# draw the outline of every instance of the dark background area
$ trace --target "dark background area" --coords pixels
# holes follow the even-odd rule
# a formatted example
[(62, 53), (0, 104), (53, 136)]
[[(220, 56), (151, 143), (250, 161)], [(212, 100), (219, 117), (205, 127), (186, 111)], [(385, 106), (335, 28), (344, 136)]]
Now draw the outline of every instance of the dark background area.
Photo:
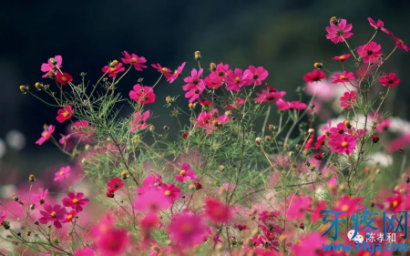
[[(64, 132), (64, 126), (55, 121), (56, 110), (43, 104), (29, 95), (22, 95), (18, 88), (22, 84), (30, 85), (31, 91), (42, 97), (34, 88), (34, 83), (40, 81), (49, 82), (42, 79), (41, 64), (54, 55), (63, 55), (63, 70), (73, 75), (75, 83), (80, 81), (79, 72), (87, 72), (87, 79), (94, 81), (102, 75), (101, 68), (111, 60), (120, 59), (124, 50), (147, 58), (149, 65), (157, 62), (174, 69), (186, 60), (185, 76), (197, 64), (193, 57), (193, 51), (200, 50), (203, 56), (202, 64), (206, 69), (210, 62), (229, 64), (231, 68), (238, 67), (244, 69), (249, 65), (264, 66), (269, 72), (268, 83), (277, 88), (288, 91), (287, 100), (294, 99), (296, 86), (304, 86), (303, 75), (313, 69), (312, 64), (317, 61), (324, 62), (329, 70), (340, 70), (339, 63), (331, 60), (332, 56), (348, 52), (344, 44), (335, 45), (325, 37), (330, 16), (342, 17), (352, 23), (354, 36), (348, 40), (353, 47), (366, 43), (374, 31), (368, 24), (367, 17), (384, 20), (386, 27), (410, 46), (410, 0), (354, 0), (340, 1), (318, 0), (264, 0), (247, 1), (243, 0), (205, 1), (124, 0), (110, 1), (97, 0), (45, 1), (35, 1), (1, 0), (0, 8), (0, 139), (4, 139), (9, 130), (19, 130), (26, 136), (26, 146), (20, 151), (7, 148), (7, 152), (0, 163), (0, 183), (14, 181), (24, 176), (18, 174), (41, 173), (46, 166), (68, 160), (49, 142), (40, 147), (34, 143), (41, 135), (43, 124), (57, 124), (56, 135)], [(409, 54), (399, 50), (385, 66), (385, 71), (396, 72), (401, 79), (401, 83), (396, 89), (394, 111), (396, 116), (409, 119), (408, 102), (410, 95)], [(173, 127), (175, 121), (163, 111), (164, 100), (167, 95), (183, 95), (180, 80), (170, 85), (164, 80), (156, 87), (157, 101), (147, 107), (162, 118), (151, 120), (158, 128), (167, 125)], [(144, 77), (144, 84), (152, 85), (158, 77), (157, 71), (150, 68), (143, 72), (131, 72), (120, 85), (119, 90), (126, 96), (139, 77)], [(375, 39), (388, 54), (394, 46), (394, 42), (387, 35), (380, 33)], [(188, 104), (182, 97), (181, 104)]]

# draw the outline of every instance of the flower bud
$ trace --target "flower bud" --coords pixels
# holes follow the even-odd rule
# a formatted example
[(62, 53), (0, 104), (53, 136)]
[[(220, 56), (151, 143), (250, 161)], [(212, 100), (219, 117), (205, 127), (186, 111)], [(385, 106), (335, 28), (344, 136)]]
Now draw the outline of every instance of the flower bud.
[(149, 131), (153, 132), (155, 130), (155, 126), (154, 125), (150, 125), (149, 127)]
[(210, 69), (211, 71), (215, 71), (216, 69), (216, 64), (213, 62), (211, 62), (210, 65)]
[(12, 199), (17, 202), (19, 199), (19, 197), (17, 195), (13, 194), (12, 195)]
[(25, 94), (28, 92), (29, 88), (29, 87), (24, 85), (20, 85), (19, 88), (22, 93)]
[(218, 121), (217, 120), (213, 120), (213, 126), (218, 126)]
[(166, 103), (172, 104), (173, 102), (174, 104), (173, 98), (170, 96), (166, 96), (166, 100), (165, 98)]
[(37, 82), (35, 83), (35, 87), (37, 90), (41, 90), (42, 88), (43, 87), (41, 83)]
[(265, 137), (265, 141), (269, 142), (270, 140), (271, 142), (271, 136), (267, 135)]
[(35, 177), (32, 173), (30, 176), (29, 174), (29, 180), (30, 182), (34, 182), (35, 181)]
[(35, 208), (35, 204), (31, 204), (30, 206), (30, 210), (34, 210)]
[(260, 145), (261, 141), (261, 139), (262, 138), (258, 137), (255, 139), (255, 143), (258, 145)]
[(127, 179), (128, 175), (129, 174), (125, 171), (123, 171), (122, 170), (121, 175), (123, 179)]
[(110, 65), (112, 67), (116, 67), (114, 66), (118, 65), (119, 62), (117, 60), (113, 60)]
[(168, 129), (169, 131), (169, 127), (165, 125), (163, 128), (163, 129), (167, 131)]
[(274, 131), (276, 128), (274, 125), (270, 124), (269, 127), (269, 131)]
[(371, 136), (373, 143), (377, 143), (379, 141), (379, 137), (377, 137), (377, 136), (373, 134), (372, 136), (371, 134)]
[(220, 184), (221, 183), (217, 180), (215, 180), (214, 183), (214, 185), (219, 186)]
[(195, 59), (196, 60), (200, 60), (202, 58), (201, 53), (200, 51), (195, 51), (194, 55)]
[(330, 19), (330, 23), (331, 22), (335, 25), (339, 24), (338, 23), (337, 17), (336, 16), (332, 16)]
[(309, 134), (313, 134), (315, 130), (312, 128), (311, 127), (308, 131)]
[(344, 124), (348, 130), (349, 129), (352, 127), (350, 121), (346, 120), (344, 123)]
[(26, 233), (27, 236), (30, 236), (31, 235), (31, 231), (29, 229)]
[(323, 67), (323, 63), (317, 62), (316, 63), (315, 61), (314, 66), (316, 69), (321, 69)]
[(291, 157), (294, 155), (294, 151), (290, 151), (289, 153), (288, 151), (288, 156)]
[(82, 72), (80, 74), (81, 77), (85, 77), (87, 74), (88, 73)]
[(223, 165), (218, 165), (219, 172), (220, 170), (221, 172), (225, 170), (225, 166)]
[(196, 190), (196, 188), (195, 184), (192, 183), (188, 185), (188, 189), (192, 190)]

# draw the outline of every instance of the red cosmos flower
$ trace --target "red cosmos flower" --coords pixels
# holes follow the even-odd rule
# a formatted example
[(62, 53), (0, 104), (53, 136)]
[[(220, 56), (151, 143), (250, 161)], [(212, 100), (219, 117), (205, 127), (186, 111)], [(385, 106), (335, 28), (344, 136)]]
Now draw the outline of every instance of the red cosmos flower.
[(124, 56), (125, 57), (120, 59), (126, 64), (130, 64), (133, 65), (136, 70), (139, 71), (143, 71), (142, 68), (147, 68), (147, 66), (142, 64), (143, 63), (144, 63), (147, 61), (145, 57), (138, 57), (136, 54), (132, 53), (131, 55), (126, 51), (122, 52), (122, 53)]
[(111, 228), (106, 232), (101, 234), (98, 238), (95, 243), (95, 245), (99, 250), (100, 251), (102, 256), (115, 255), (123, 255), (124, 251), (129, 247), (130, 240), (131, 240), (127, 229), (123, 229)]
[(227, 75), (229, 69), (229, 65), (227, 64), (219, 63), (216, 68), (215, 73), (219, 78), (223, 81)]
[(326, 135), (322, 135), (317, 138), (317, 142), (314, 144), (314, 148), (315, 150), (319, 149), (323, 144), (324, 146), (324, 141), (325, 143), (327, 137)]
[(72, 76), (65, 72), (64, 73), (58, 72), (57, 72), (56, 76), (56, 80), (63, 85), (67, 84), (68, 83), (73, 81), (73, 80)]
[(54, 227), (59, 228), (57, 229), (62, 228), (61, 220), (63, 222), (66, 218), (66, 209), (60, 205), (57, 204), (53, 206), (46, 204), (44, 206), (44, 212), (42, 209), (40, 212), (42, 216), (39, 220), (39, 222), (43, 224), (47, 224), (49, 222), (53, 222)]
[(304, 80), (305, 81), (310, 83), (312, 82), (316, 82), (326, 78), (326, 76), (324, 72), (320, 70), (315, 69), (310, 73), (305, 74), (303, 78)]
[(172, 70), (166, 67), (162, 67), (161, 64), (157, 63), (158, 64), (151, 64), (152, 67), (156, 69), (157, 69), (157, 71), (161, 73), (168, 79), (172, 76), (171, 71)]
[(66, 218), (66, 219), (61, 222), (66, 223), (67, 223), (72, 221), (76, 216), (77, 215), (77, 211), (73, 210), (71, 210), (71, 211), (67, 213)]
[(333, 60), (342, 61), (344, 61), (350, 58), (351, 55), (349, 54), (343, 54), (339, 56), (332, 57)]
[(390, 87), (397, 86), (397, 85), (400, 81), (400, 80), (396, 75), (395, 73), (391, 73), (389, 74), (385, 73), (382, 77), (379, 77), (379, 81), (383, 86)]
[(146, 104), (155, 102), (156, 96), (154, 93), (153, 88), (148, 86), (143, 86), (139, 84), (135, 84), (133, 88), (134, 89), (129, 92), (129, 97), (133, 100), (141, 104)]
[(365, 199), (361, 197), (352, 197), (348, 195), (344, 195), (338, 198), (336, 205), (332, 210), (337, 211), (344, 211), (347, 213), (339, 213), (339, 217), (343, 218), (343, 217), (356, 215), (355, 214), (355, 213), (363, 208), (363, 205), (360, 203)]
[(372, 136), (371, 134), (371, 136), (373, 143), (377, 143), (379, 141), (379, 137), (377, 137), (377, 136), (373, 134)]
[(407, 53), (410, 49), (406, 44), (404, 44), (403, 40), (399, 39), (400, 38), (395, 37), (393, 33), (390, 33), (390, 34), (392, 38), (396, 43), (395, 44), (397, 48), (404, 50), (405, 50)]
[(320, 152), (313, 157), (318, 160), (322, 160), (323, 158), (323, 154), (324, 153)]
[(348, 39), (349, 38), (354, 34), (349, 31), (352, 29), (352, 24), (347, 24), (347, 22), (345, 19), (341, 19), (337, 24), (334, 24), (331, 20), (330, 23), (330, 27), (326, 27), (326, 31), (329, 33), (325, 37), (330, 40), (334, 43), (336, 44), (340, 42), (344, 42), (344, 39)]
[(402, 210), (403, 206), (402, 204), (403, 198), (402, 194), (398, 193), (395, 194), (397, 195), (390, 197), (386, 198), (385, 202), (385, 210), (392, 211), (398, 211)]
[(237, 226), (235, 223), (234, 227), (238, 229), (240, 231), (241, 231), (249, 229), (246, 225), (242, 225), (238, 224)]
[(381, 55), (382, 54), (380, 50), (381, 50), (381, 46), (375, 42), (373, 41), (368, 44), (363, 45), (358, 47), (357, 50), (358, 55), (363, 58), (363, 63), (367, 63), (372, 62), (372, 63), (377, 62), (377, 60)]
[(184, 139), (186, 139), (190, 134), (191, 133), (187, 132), (183, 134), (182, 137)]
[(124, 186), (123, 180), (117, 177), (115, 177), (111, 179), (107, 184), (107, 185), (109, 189), (114, 191), (114, 192), (118, 190)]
[(210, 220), (216, 224), (221, 224), (229, 222), (231, 218), (230, 207), (221, 202), (217, 200), (212, 198), (208, 198), (205, 203), (205, 214)]
[(311, 134), (305, 145), (305, 150), (309, 150), (310, 149), (312, 144), (314, 140), (314, 134)]
[(56, 118), (57, 121), (61, 123), (62, 123), (67, 120), (71, 118), (74, 111), (73, 107), (70, 105), (66, 106), (62, 109), (59, 109), (57, 113), (59, 115)]
[(390, 34), (391, 32), (384, 28), (384, 22), (379, 19), (377, 22), (377, 23), (370, 17), (368, 17), (369, 24), (373, 27), (378, 31), (382, 31), (387, 34)]
[(195, 186), (197, 190), (199, 190), (203, 188), (202, 184), (201, 184), (198, 182), (194, 181), (193, 183)]
[(106, 193), (106, 197), (110, 198), (114, 198), (115, 192), (113, 189), (109, 188), (108, 189)]
[(71, 192), (70, 192), (66, 195), (68, 195), (68, 198), (63, 198), (62, 202), (65, 207), (69, 207), (73, 208), (76, 212), (80, 212), (83, 211), (82, 205), (83, 206), (84, 206), (88, 205), (89, 201), (89, 199), (88, 198), (84, 198), (84, 194), (80, 192), (76, 194)]
[(312, 200), (310, 196), (297, 196), (295, 195), (289, 203), (288, 209), (287, 209), (286, 213), (289, 220), (293, 220), (296, 219), (300, 221), (305, 218), (305, 213), (308, 212), (312, 204)]
[(340, 83), (349, 82), (349, 80), (353, 80), (355, 79), (354, 74), (355, 73), (351, 72), (343, 71), (342, 74), (336, 73), (332, 78), (331, 76), (332, 83), (337, 84), (335, 83)]
[(347, 109), (353, 106), (356, 101), (357, 97), (357, 93), (353, 91), (349, 92), (345, 92), (341, 98), (340, 96), (340, 102), (341, 100), (340, 106), (343, 108)]
[(150, 117), (150, 114), (149, 109), (142, 114), (139, 112), (138, 111), (134, 113), (133, 118), (133, 119), (129, 124), (131, 127), (130, 133), (134, 133), (138, 130), (142, 130), (146, 129), (147, 125), (146, 122), (149, 117)]
[(311, 219), (312, 223), (314, 223), (318, 221), (320, 218), (321, 220), (323, 215), (322, 210), (326, 210), (326, 205), (325, 201), (320, 201), (318, 202), (314, 202), (313, 205), (312, 209), (310, 210), (311, 212)]
[(213, 106), (212, 102), (211, 102), (207, 100), (201, 101), (203, 100), (199, 99), (198, 102), (203, 108), (208, 108)]
[(107, 73), (108, 73), (109, 77), (115, 77), (118, 73), (126, 71), (125, 70), (125, 68), (124, 68), (122, 63), (119, 63), (114, 66), (105, 66), (102, 68), (102, 72)]

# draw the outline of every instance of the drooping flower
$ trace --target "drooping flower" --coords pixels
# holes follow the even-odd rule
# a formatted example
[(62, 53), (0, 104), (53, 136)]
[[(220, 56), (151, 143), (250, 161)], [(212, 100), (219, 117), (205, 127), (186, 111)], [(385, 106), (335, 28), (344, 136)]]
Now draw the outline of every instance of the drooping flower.
[(384, 22), (379, 19), (376, 23), (371, 17), (368, 17), (368, 19), (370, 26), (374, 27), (377, 31), (382, 31), (387, 34), (388, 34), (392, 33), (385, 28), (384, 27)]
[(349, 54), (343, 54), (339, 56), (332, 57), (333, 60), (342, 61), (344, 61), (350, 58), (351, 55)]
[(47, 72), (41, 77), (45, 78), (49, 76), (49, 72), (55, 72), (57, 68), (61, 68), (62, 66), (62, 57), (61, 55), (57, 55), (53, 58), (49, 58), (47, 63), (43, 63), (41, 67), (41, 71), (43, 72)]
[(129, 123), (131, 127), (130, 133), (134, 133), (138, 130), (142, 130), (146, 129), (147, 126), (146, 121), (150, 116), (150, 111), (148, 110), (142, 114), (138, 111), (134, 113), (133, 118), (133, 120)]
[(232, 91), (240, 92), (240, 88), (249, 82), (248, 81), (248, 80), (242, 70), (242, 69), (237, 68), (236, 67), (234, 71), (230, 70), (228, 71), (227, 76), (225, 79), (227, 85), (226, 88), (227, 90)]
[(139, 195), (135, 201), (134, 206), (135, 209), (142, 212), (148, 212), (155, 213), (159, 211), (168, 209), (172, 203), (172, 199), (167, 196), (162, 190), (156, 189), (148, 189), (150, 190), (144, 192), (143, 194)]
[(108, 188), (114, 191), (114, 192), (120, 189), (124, 186), (123, 180), (117, 177), (115, 177), (111, 179), (107, 184)]
[(349, 80), (353, 80), (355, 79), (354, 74), (355, 73), (351, 72), (344, 71), (340, 74), (341, 73), (335, 73), (333, 77), (330, 78), (334, 84), (338, 83), (342, 83), (349, 82)]
[(63, 198), (62, 202), (65, 207), (69, 207), (73, 208), (76, 212), (80, 212), (83, 211), (83, 206), (84, 206), (88, 205), (89, 201), (89, 199), (88, 198), (84, 198), (84, 194), (80, 192), (78, 193), (69, 192), (68, 195), (67, 193), (68, 198)]
[(131, 240), (127, 230), (125, 229), (111, 228), (106, 232), (102, 233), (100, 237), (99, 236), (95, 244), (95, 245), (101, 253), (101, 256), (103, 256), (122, 255), (129, 246), (130, 240)]
[(169, 83), (173, 83), (177, 78), (181, 77), (182, 73), (183, 70), (186, 64), (186, 62), (183, 62), (174, 72), (167, 80)]
[(410, 49), (404, 42), (403, 40), (396, 37), (395, 37), (393, 33), (390, 33), (391, 37), (395, 42), (396, 47), (405, 51), (408, 52)]
[(168, 79), (172, 76), (171, 71), (172, 70), (166, 67), (162, 67), (160, 63), (156, 63), (158, 64), (151, 64), (152, 67), (156, 69), (158, 69), (156, 70), (161, 73), (166, 77), (164, 78)]
[(213, 198), (208, 198), (205, 202), (205, 214), (213, 223), (217, 225), (227, 223), (231, 220), (231, 212), (229, 206), (228, 206), (221, 202)]
[(138, 57), (136, 54), (132, 53), (131, 55), (126, 51), (122, 52), (122, 53), (124, 56), (124, 58), (121, 58), (122, 62), (123, 62), (126, 64), (130, 64), (134, 66), (135, 70), (139, 71), (143, 71), (142, 68), (147, 68), (147, 66), (142, 64), (145, 63), (147, 61), (145, 57)]
[(54, 227), (58, 228), (62, 228), (61, 220), (63, 222), (66, 218), (66, 214), (67, 212), (65, 208), (60, 205), (57, 204), (53, 206), (46, 204), (44, 204), (44, 210), (41, 210), (40, 212), (42, 216), (39, 220), (39, 222), (43, 224), (47, 224), (49, 222), (53, 222)]
[(363, 206), (361, 203), (364, 199), (361, 197), (353, 197), (348, 195), (344, 195), (340, 197), (339, 198), (335, 206), (332, 210), (337, 211), (344, 211), (347, 213), (339, 213), (339, 217), (354, 216), (357, 212), (363, 208)]
[(310, 83), (312, 82), (316, 82), (326, 78), (326, 77), (325, 73), (321, 70), (314, 69), (311, 73), (309, 73), (305, 74), (303, 78), (306, 82)]
[(286, 212), (286, 214), (289, 220), (293, 220), (295, 219), (300, 221), (304, 219), (306, 211), (307, 212), (308, 212), (311, 206), (312, 202), (312, 200), (310, 196), (296, 196), (296, 195), (292, 197), (291, 198), (288, 203), (289, 207)]
[(200, 94), (204, 91), (205, 87), (204, 81), (201, 77), (202, 73), (203, 73), (203, 69), (201, 68), (198, 72), (196, 69), (192, 69), (191, 74), (191, 76), (187, 77), (184, 78), (184, 82), (188, 83), (183, 86), (182, 87), (185, 92), (186, 90), (185, 98), (190, 98), (189, 102), (192, 102), (199, 98)]
[(37, 206), (39, 206), (45, 203), (47, 194), (48, 194), (48, 189), (42, 190), (44, 189), (39, 189), (37, 194), (32, 194), (32, 195), (31, 199), (33, 203)]
[(375, 42), (373, 41), (369, 43), (358, 47), (357, 50), (358, 55), (363, 58), (363, 63), (369, 63), (369, 62), (373, 63), (377, 62), (377, 60), (381, 55), (382, 54), (380, 50), (381, 50), (381, 46)]
[(329, 142), (328, 143), (330, 146), (331, 151), (335, 153), (342, 154), (347, 153), (345, 154), (349, 155), (353, 152), (356, 147), (357, 143), (357, 137), (352, 135), (344, 134), (338, 134), (335, 136), (330, 138)]
[(67, 105), (69, 106), (65, 106), (63, 109), (59, 109), (57, 112), (57, 115), (56, 120), (61, 123), (62, 123), (67, 120), (71, 118), (74, 111), (73, 107), (71, 105)]
[(129, 93), (129, 97), (133, 100), (141, 104), (145, 104), (154, 103), (156, 98), (156, 95), (155, 95), (152, 87), (148, 86), (143, 86), (139, 84), (135, 84), (133, 87), (133, 91), (132, 89)]
[(56, 76), (56, 80), (63, 85), (67, 85), (65, 84), (72, 82), (73, 80), (72, 76), (69, 74), (65, 72), (64, 73), (58, 72), (57, 72)]
[(167, 184), (163, 183), (161, 186), (161, 188), (166, 197), (173, 199), (171, 200), (174, 201), (179, 198), (180, 192), (180, 188), (171, 183), (172, 184)]
[(53, 132), (54, 132), (55, 128), (53, 125), (49, 125), (42, 133), (41, 135), (42, 137), (36, 141), (36, 144), (41, 145), (46, 141), (50, 139)]
[(244, 75), (248, 82), (244, 84), (246, 85), (250, 85), (252, 84), (256, 86), (262, 84), (262, 80), (263, 82), (268, 76), (269, 72), (262, 67), (262, 66), (257, 67), (250, 65), (247, 70), (244, 71)]
[(383, 86), (390, 87), (397, 86), (397, 85), (400, 81), (400, 80), (396, 75), (395, 73), (391, 73), (389, 74), (385, 73), (381, 78), (380, 76), (378, 80)]
[(182, 183), (183, 181), (190, 180), (195, 180), (197, 179), (197, 175), (196, 175), (195, 171), (192, 171), (191, 168), (190, 164), (186, 163), (182, 163), (181, 168), (181, 169), (178, 175), (175, 176), (175, 178), (178, 182)]
[(172, 218), (168, 231), (172, 242), (180, 245), (186, 247), (191, 247), (199, 244), (203, 242), (203, 238), (207, 231), (206, 225), (204, 224), (203, 220), (200, 216), (195, 214), (191, 212), (184, 212), (177, 214)]
[(340, 96), (340, 102), (341, 100), (340, 106), (343, 108), (347, 109), (352, 107), (356, 101), (357, 97), (357, 93), (354, 91), (350, 91), (352, 92), (345, 92), (341, 98)]
[(336, 44), (340, 42), (344, 42), (344, 39), (348, 39), (349, 38), (354, 34), (350, 32), (352, 29), (352, 24), (347, 24), (347, 23), (346, 19), (342, 19), (336, 24), (334, 24), (331, 20), (330, 23), (330, 27), (326, 27), (326, 29), (327, 33), (326, 38), (330, 40), (334, 43)]
[(125, 68), (121, 62), (120, 62), (115, 65), (107, 65), (102, 68), (102, 72), (106, 73), (110, 76), (108, 77), (113, 77), (117, 76), (118, 73), (126, 71), (125, 70)]

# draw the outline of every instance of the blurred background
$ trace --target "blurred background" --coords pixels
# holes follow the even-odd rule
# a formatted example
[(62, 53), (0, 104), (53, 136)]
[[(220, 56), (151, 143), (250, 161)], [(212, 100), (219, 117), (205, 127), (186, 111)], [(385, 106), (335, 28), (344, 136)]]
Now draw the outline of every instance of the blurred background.
[[(240, 0), (206, 1), (123, 0), (111, 1), (100, 0), (42, 1), (38, 0), (22, 1), (17, 0), (11, 1), (1, 0), (0, 8), (0, 184), (15, 183), (32, 173), (40, 175), (47, 166), (59, 164), (70, 161), (49, 142), (40, 147), (34, 143), (39, 138), (45, 124), (57, 124), (55, 135), (65, 132), (65, 126), (56, 122), (56, 109), (47, 106), (29, 95), (22, 95), (18, 85), (29, 85), (33, 93), (45, 97), (34, 89), (34, 82), (49, 82), (42, 79), (41, 64), (56, 55), (63, 55), (63, 70), (74, 76), (74, 82), (80, 82), (80, 72), (87, 72), (86, 79), (95, 82), (102, 74), (101, 68), (111, 60), (120, 59), (124, 50), (147, 58), (148, 64), (159, 63), (173, 70), (186, 60), (185, 76), (193, 67), (197, 68), (197, 63), (193, 58), (194, 50), (202, 51), (202, 66), (207, 68), (210, 62), (229, 64), (231, 68), (246, 68), (250, 65), (263, 66), (269, 71), (268, 83), (275, 88), (288, 91), (287, 100), (296, 100), (296, 87), (305, 85), (302, 78), (305, 73), (312, 71), (314, 62), (323, 62), (327, 69), (334, 71), (340, 70), (340, 63), (330, 60), (333, 56), (348, 52), (344, 44), (334, 44), (325, 38), (330, 16), (335, 16), (347, 19), (352, 24), (354, 36), (348, 39), (352, 47), (367, 43), (374, 31), (367, 21), (368, 17), (383, 20), (388, 29), (410, 46), (410, 21), (408, 17), (410, 10), (410, 0), (350, 0), (340, 1), (318, 0)], [(397, 118), (410, 119), (408, 100), (410, 96), (409, 75), (410, 54), (399, 49), (384, 66), (385, 72), (396, 72), (401, 79), (399, 86), (393, 89), (387, 105)], [(156, 87), (157, 101), (147, 107), (157, 115), (161, 114), (161, 118), (153, 119), (151, 123), (160, 128), (166, 125), (176, 128), (173, 119), (163, 111), (166, 95), (183, 95), (181, 88), (183, 81), (179, 80), (171, 85), (164, 80)], [(139, 77), (144, 77), (144, 84), (152, 85), (158, 77), (156, 70), (150, 68), (143, 72), (131, 72), (120, 85), (119, 90), (126, 96)], [(382, 51), (387, 55), (394, 47), (394, 43), (389, 36), (379, 33), (375, 40), (382, 45)], [(187, 105), (187, 101), (181, 97), (179, 103)], [(270, 121), (275, 121), (275, 114)]]

